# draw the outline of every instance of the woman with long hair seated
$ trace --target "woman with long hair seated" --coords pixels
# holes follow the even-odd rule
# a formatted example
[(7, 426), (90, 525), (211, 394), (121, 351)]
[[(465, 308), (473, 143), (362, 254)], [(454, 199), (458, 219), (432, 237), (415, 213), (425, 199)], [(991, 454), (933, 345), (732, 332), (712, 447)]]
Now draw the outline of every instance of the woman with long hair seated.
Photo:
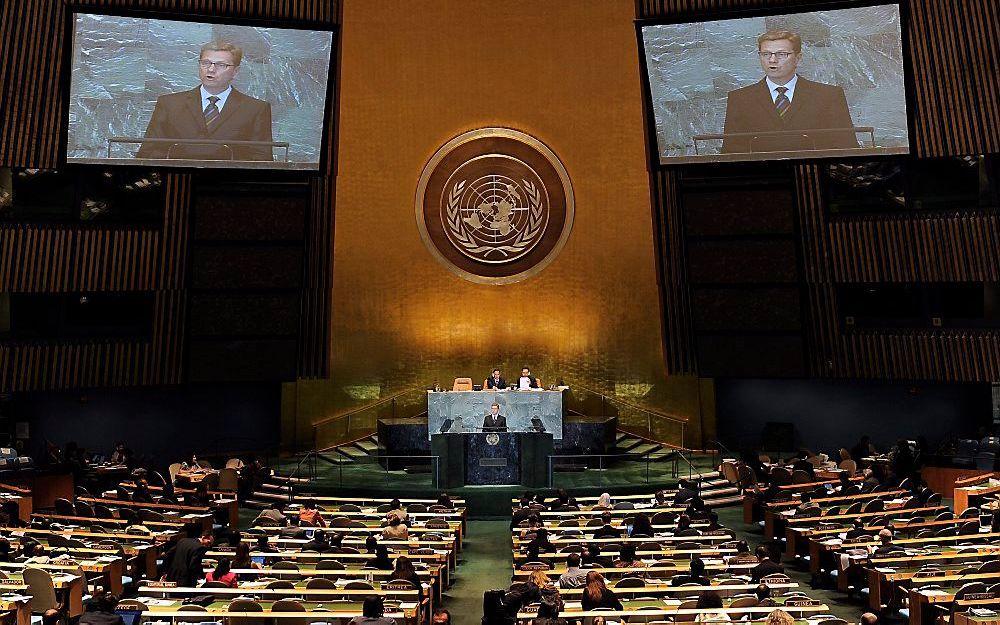
[(605, 580), (601, 574), (595, 571), (591, 571), (587, 573), (586, 582), (586, 587), (582, 596), (582, 608), (585, 610), (591, 610), (597, 608), (610, 608), (616, 610), (624, 610), (621, 602), (612, 590), (606, 586)]
[(394, 581), (399, 580), (404, 581), (408, 581), (414, 585), (418, 591), (418, 595), (417, 599), (418, 603), (422, 600), (423, 591), (420, 579), (412, 563), (408, 557), (404, 555), (400, 555), (396, 560), (395, 568), (390, 576), (390, 581)]
[(697, 614), (695, 618), (696, 622), (702, 623), (719, 622), (726, 622), (731, 621), (730, 616), (723, 611), (723, 603), (721, 595), (716, 591), (706, 590), (701, 592), (697, 601), (696, 608), (702, 611)]
[(238, 583), (237, 575), (231, 571), (231, 559), (222, 556), (218, 561), (215, 569), (206, 575), (206, 582), (220, 582), (232, 588), (237, 587)]
[[(262, 569), (262, 565), (252, 560), (250, 545), (248, 542), (241, 542), (236, 548), (231, 564), (231, 568), (236, 569)], [(256, 578), (257, 575), (250, 573), (241, 573), (237, 574), (239, 581), (248, 581)]]
[(395, 619), (384, 616), (384, 605), (382, 596), (372, 595), (368, 595), (364, 600), (362, 608), (362, 615), (353, 617), (348, 625), (396, 625)]

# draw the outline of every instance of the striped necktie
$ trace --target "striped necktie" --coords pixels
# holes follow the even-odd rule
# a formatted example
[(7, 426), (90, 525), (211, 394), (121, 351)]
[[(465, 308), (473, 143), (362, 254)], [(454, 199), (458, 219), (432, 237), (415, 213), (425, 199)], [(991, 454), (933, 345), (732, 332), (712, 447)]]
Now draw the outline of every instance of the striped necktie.
[(221, 113), (216, 104), (220, 98), (213, 95), (208, 97), (209, 104), (205, 107), (204, 112), (206, 126), (211, 127), (212, 123), (218, 120)]
[(789, 88), (781, 86), (774, 89), (779, 93), (775, 100), (775, 104), (779, 117), (783, 118), (790, 108), (790, 101), (786, 94)]

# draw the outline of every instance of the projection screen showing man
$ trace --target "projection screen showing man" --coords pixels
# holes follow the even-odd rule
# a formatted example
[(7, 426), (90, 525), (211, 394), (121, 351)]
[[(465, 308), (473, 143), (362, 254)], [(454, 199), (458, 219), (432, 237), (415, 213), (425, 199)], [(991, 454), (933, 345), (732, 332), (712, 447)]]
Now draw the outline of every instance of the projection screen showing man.
[(319, 170), (325, 131), (333, 33), (329, 31), (305, 30), (79, 13), (73, 16), (73, 51), (67, 144), (67, 163), (237, 168)]
[(896, 4), (869, 7), (680, 24), (644, 24), (640, 26), (650, 104), (653, 114), (660, 163), (731, 161), (858, 156), (909, 153), (899, 8)]

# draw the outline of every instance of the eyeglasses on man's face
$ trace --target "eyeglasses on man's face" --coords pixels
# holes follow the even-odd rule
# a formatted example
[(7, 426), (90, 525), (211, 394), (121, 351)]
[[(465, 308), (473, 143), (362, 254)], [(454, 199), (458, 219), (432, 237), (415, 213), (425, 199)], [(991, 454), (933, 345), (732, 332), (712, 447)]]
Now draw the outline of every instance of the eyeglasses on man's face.
[(214, 62), (202, 59), (198, 61), (199, 66), (203, 69), (208, 69), (214, 66), (217, 70), (225, 71), (235, 66), (236, 65), (224, 62)]
[(775, 58), (780, 61), (785, 61), (795, 53), (791, 52), (783, 51), (775, 52), (763, 51), (759, 51), (757, 54), (761, 59), (766, 60), (770, 60), (771, 58)]

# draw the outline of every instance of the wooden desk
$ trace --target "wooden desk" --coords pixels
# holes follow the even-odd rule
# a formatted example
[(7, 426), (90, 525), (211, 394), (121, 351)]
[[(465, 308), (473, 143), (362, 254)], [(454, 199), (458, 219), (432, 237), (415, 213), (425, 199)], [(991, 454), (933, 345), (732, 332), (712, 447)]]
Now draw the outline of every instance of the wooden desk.
[[(200, 523), (205, 530), (212, 529), (214, 518), (211, 509), (207, 506), (187, 506), (171, 504), (153, 503), (139, 503), (115, 499), (80, 497), (79, 500), (92, 504), (101, 504), (111, 507), (125, 507), (136, 510), (146, 509), (159, 512), (171, 516), (176, 520), (186, 520), (193, 523)], [(238, 507), (237, 509), (237, 522), (238, 520)], [(232, 515), (230, 510), (230, 520)]]
[[(64, 596), (68, 616), (72, 618), (79, 616), (84, 610), (83, 600), (85, 580), (80, 576), (59, 571), (52, 572), (53, 586), (57, 593)], [(24, 583), (21, 571), (26, 567), (47, 568), (39, 565), (22, 565), (20, 569), (5, 567), (5, 573), (8, 577), (0, 582), (0, 590), (7, 592), (27, 593), (27, 587)], [(30, 625), (31, 608), (29, 602), (27, 609), (28, 625)], [(18, 614), (18, 625), (24, 625), (19, 622), (22, 615)]]
[[(991, 472), (971, 477), (957, 479), (954, 484), (954, 498), (953, 507), (956, 515), (959, 515), (972, 505), (980, 503), (976, 501), (970, 503), (971, 500), (1000, 493), (1000, 473)], [(992, 480), (994, 484), (990, 484)]]

